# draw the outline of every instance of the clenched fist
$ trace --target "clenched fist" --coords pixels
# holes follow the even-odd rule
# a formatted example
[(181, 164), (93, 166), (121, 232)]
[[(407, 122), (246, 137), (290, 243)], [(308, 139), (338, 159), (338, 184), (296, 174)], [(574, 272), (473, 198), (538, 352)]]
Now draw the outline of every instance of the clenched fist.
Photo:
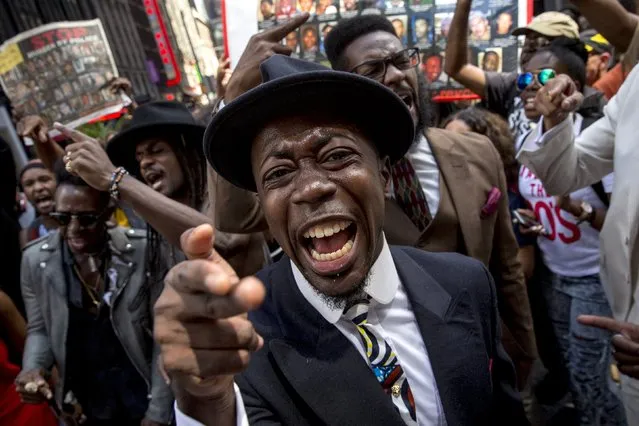
[(577, 110), (583, 100), (583, 96), (578, 90), (573, 80), (568, 75), (560, 74), (538, 90), (535, 101), (537, 111), (543, 115), (544, 119), (544, 130), (547, 131), (554, 127), (566, 119), (568, 114)]

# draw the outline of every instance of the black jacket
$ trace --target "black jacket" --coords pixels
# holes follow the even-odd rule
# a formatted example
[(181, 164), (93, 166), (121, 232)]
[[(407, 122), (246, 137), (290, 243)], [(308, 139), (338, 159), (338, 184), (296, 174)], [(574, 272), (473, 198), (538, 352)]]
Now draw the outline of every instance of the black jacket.
[[(330, 425), (403, 425), (390, 399), (383, 391), (366, 362), (347, 338), (334, 326), (328, 323), (305, 299), (295, 283), (288, 258), (284, 257), (281, 261), (257, 274), (267, 287), (267, 295), (262, 308), (248, 315), (265, 341), (265, 347), (255, 354), (247, 370), (235, 379), (241, 390), (250, 424)], [(528, 423), (520, 400), (514, 389), (515, 377), (513, 368), (500, 343), (500, 329), (494, 284), (488, 272), (480, 262), (457, 254), (437, 254), (406, 247), (390, 247), (401, 280), (406, 291), (429, 355), (448, 426), (503, 425), (514, 426)]]

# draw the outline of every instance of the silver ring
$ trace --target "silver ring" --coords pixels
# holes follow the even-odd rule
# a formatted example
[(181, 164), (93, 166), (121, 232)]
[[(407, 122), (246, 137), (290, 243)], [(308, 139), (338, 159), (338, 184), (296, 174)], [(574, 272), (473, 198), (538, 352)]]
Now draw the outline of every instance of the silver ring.
[(72, 166), (71, 161), (67, 161), (65, 165), (65, 168), (67, 172), (72, 173)]

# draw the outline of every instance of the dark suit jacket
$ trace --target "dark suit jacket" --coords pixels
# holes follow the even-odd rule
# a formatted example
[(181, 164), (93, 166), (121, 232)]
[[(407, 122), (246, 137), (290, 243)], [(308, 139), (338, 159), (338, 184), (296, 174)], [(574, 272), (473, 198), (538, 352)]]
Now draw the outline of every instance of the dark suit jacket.
[[(403, 422), (367, 364), (353, 345), (336, 327), (328, 323), (305, 299), (295, 283), (289, 261), (287, 257), (257, 275), (267, 286), (267, 296), (260, 310), (250, 313), (249, 317), (265, 341), (265, 346), (252, 357), (248, 370), (236, 377), (251, 424), (321, 425), (399, 425)], [(489, 273), (479, 262), (457, 254), (434, 254), (407, 247), (391, 247), (391, 252), (414, 313), (432, 365), (447, 422), (451, 426), (502, 425), (514, 426), (528, 424), (522, 405), (514, 389), (514, 370), (500, 343), (500, 331), (495, 290)]]
[[(503, 164), (497, 151), (488, 138), (473, 133), (459, 134), (439, 129), (427, 129), (426, 134), (442, 176), (446, 183), (458, 218), (465, 247), (459, 247), (458, 251), (481, 261), (488, 267), (495, 278), (499, 299), (499, 307), (505, 328), (509, 354), (518, 361), (535, 359), (537, 353), (525, 280), (517, 257), (518, 247), (513, 231), (508, 204), (507, 190)], [(216, 188), (209, 188), (209, 194), (216, 193), (216, 227), (221, 231), (238, 233), (264, 231), (268, 228), (256, 194), (239, 189), (220, 177), (216, 182)], [(390, 244), (420, 247), (422, 234), (394, 200), (387, 200), (384, 232)], [(482, 219), (481, 212), (490, 191), (496, 186), (503, 194), (494, 213)]]

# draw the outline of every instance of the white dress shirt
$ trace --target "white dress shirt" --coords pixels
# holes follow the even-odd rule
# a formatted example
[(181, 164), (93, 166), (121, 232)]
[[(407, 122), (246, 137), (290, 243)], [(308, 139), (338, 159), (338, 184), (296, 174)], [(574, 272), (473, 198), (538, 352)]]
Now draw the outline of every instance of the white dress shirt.
[[(410, 161), (416, 174), (423, 191), (432, 217), (434, 218), (438, 210), (440, 199), (440, 171), (430, 145), (423, 132), (420, 132), (417, 140), (414, 141), (406, 155)], [(388, 196), (394, 199), (394, 191), (391, 183)]]
[(439, 168), (431, 147), (423, 132), (419, 131), (419, 139), (412, 144), (406, 156), (411, 162), (416, 173), (426, 198), (431, 215), (434, 218), (438, 210), (440, 199), (440, 173)]
[[(383, 249), (370, 271), (370, 282), (365, 291), (372, 298), (368, 315), (368, 322), (377, 325), (383, 336), (393, 349), (405, 373), (415, 399), (417, 421), (419, 425), (436, 426), (445, 426), (446, 422), (432, 367), (429, 361), (427, 350), (406, 293), (400, 280), (388, 245), (384, 239)], [(355, 347), (363, 358), (368, 362), (365, 351), (354, 323), (345, 317), (341, 309), (328, 306), (304, 277), (297, 267), (291, 262), (294, 277), (300, 291), (310, 304), (330, 323), (334, 325)], [(237, 416), (237, 425), (244, 425), (248, 424), (240, 393), (236, 386)], [(184, 415), (176, 406), (176, 414), (177, 426), (203, 426), (198, 422)]]

